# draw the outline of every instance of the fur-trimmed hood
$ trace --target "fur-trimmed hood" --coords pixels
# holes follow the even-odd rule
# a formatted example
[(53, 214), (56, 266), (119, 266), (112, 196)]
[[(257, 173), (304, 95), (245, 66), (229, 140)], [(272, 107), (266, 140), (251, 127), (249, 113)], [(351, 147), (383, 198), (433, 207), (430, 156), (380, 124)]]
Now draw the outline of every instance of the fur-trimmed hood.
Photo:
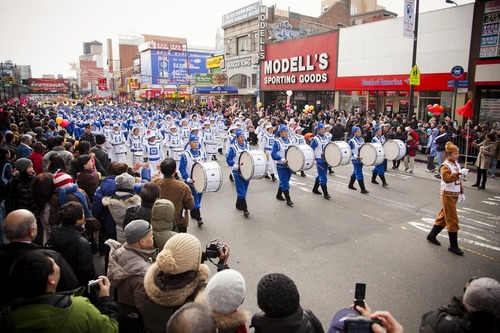
[(103, 206), (129, 207), (133, 206), (140, 205), (141, 201), (141, 199), (138, 195), (124, 192), (116, 192), (116, 194), (112, 196), (109, 196), (103, 197), (102, 202)]
[(208, 266), (204, 264), (200, 264), (194, 280), (177, 289), (171, 288), (167, 289), (159, 277), (162, 273), (155, 261), (149, 268), (144, 277), (144, 284), (145, 290), (149, 298), (154, 302), (160, 305), (170, 307), (177, 307), (183, 305), (188, 297), (192, 295), (200, 285), (206, 282), (210, 274)]

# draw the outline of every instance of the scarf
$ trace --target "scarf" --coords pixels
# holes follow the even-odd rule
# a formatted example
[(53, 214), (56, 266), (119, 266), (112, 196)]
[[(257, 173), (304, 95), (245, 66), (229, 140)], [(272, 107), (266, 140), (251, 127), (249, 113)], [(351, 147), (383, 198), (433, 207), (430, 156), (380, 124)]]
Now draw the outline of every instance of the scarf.
[(91, 217), (91, 215), (88, 206), (85, 194), (78, 190), (78, 188), (77, 184), (72, 184), (66, 186), (62, 188), (55, 189), (55, 193), (58, 194), (59, 198), (59, 202), (60, 206), (64, 205), (67, 201), (67, 194), (71, 194), (73, 195), (79, 200), (83, 207), (85, 216), (86, 218)]

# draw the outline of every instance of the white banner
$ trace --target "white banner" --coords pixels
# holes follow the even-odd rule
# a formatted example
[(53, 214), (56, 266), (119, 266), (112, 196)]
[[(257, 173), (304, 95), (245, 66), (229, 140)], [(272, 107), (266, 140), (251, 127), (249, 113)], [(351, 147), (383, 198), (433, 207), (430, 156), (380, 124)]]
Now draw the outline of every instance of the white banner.
[(404, 3), (404, 12), (403, 31), (404, 37), (410, 38), (414, 39), (414, 33), (415, 11), (415, 7), (414, 0), (405, 0)]

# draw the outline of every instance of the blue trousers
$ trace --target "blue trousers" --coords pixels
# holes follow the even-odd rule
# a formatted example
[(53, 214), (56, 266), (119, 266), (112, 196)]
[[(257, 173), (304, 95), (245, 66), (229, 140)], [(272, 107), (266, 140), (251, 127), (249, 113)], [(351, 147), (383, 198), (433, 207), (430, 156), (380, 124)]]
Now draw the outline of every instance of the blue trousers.
[(289, 181), (291, 177), (292, 173), (291, 169), (287, 166), (284, 164), (278, 163), (277, 166), (277, 171), (279, 178), (279, 186), (282, 191), (286, 191), (290, 189), (290, 186)]
[(384, 175), (384, 165), (383, 163), (378, 165), (372, 170), (372, 173), (379, 175)]
[(236, 187), (237, 197), (238, 199), (242, 199), (246, 198), (247, 191), (249, 184), (250, 181), (243, 178), (240, 173), (236, 171), (232, 171)]
[(191, 184), (189, 184), (190, 189), (193, 196), (195, 205), (194, 204), (194, 209), (198, 209), (201, 208), (202, 193), (197, 193), (193, 185)]
[(320, 159), (316, 159), (316, 163), (318, 176), (314, 179), (317, 181), (319, 181), (319, 184), (322, 185), (326, 185), (327, 183), (327, 175), (328, 165), (325, 160)]
[(354, 169), (352, 174), (351, 177), (355, 177), (358, 180), (364, 180), (364, 177), (362, 172), (363, 164), (359, 161), (354, 160), (352, 161), (353, 167)]

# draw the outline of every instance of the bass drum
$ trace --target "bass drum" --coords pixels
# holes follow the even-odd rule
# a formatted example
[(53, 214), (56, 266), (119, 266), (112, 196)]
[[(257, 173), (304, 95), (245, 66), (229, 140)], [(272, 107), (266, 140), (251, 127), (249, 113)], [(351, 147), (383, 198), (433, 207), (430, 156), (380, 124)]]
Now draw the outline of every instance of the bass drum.
[(390, 139), (385, 142), (383, 146), (385, 153), (385, 158), (388, 160), (399, 160), (403, 158), (406, 154), (406, 147), (405, 143), (401, 140), (397, 139)]
[(303, 171), (311, 169), (314, 163), (314, 152), (312, 148), (308, 145), (304, 144), (305, 145), (291, 145), (287, 150), (285, 155), (285, 159), (287, 160), (288, 167), (294, 172)]
[(133, 164), (140, 163), (144, 162), (143, 161), (143, 152), (141, 152), (137, 151), (139, 152), (134, 152), (133, 155)]
[(263, 151), (257, 150), (246, 151), (241, 152), (239, 159), (240, 173), (242, 177), (246, 180), (255, 179), (262, 179), (265, 175), (267, 171), (267, 160), (266, 156)]
[(325, 146), (324, 150), (324, 154), (325, 160), (329, 166), (333, 167), (342, 166), (348, 164), (351, 160), (351, 149), (347, 142), (340, 141), (336, 141), (334, 142), (330, 142)]
[(215, 141), (209, 141), (205, 142), (205, 150), (207, 154), (217, 154), (218, 150), (218, 143)]
[(223, 181), (222, 180), (222, 172), (220, 166), (215, 162), (203, 162), (199, 163), (195, 163), (192, 168), (191, 177), (193, 180), (193, 184), (194, 188), (197, 193), (210, 192), (215, 192), (221, 189)]
[(361, 158), (361, 162), (366, 166), (370, 166), (382, 164), (385, 158), (384, 150), (383, 146), (379, 143), (366, 143), (361, 146), (359, 154)]

